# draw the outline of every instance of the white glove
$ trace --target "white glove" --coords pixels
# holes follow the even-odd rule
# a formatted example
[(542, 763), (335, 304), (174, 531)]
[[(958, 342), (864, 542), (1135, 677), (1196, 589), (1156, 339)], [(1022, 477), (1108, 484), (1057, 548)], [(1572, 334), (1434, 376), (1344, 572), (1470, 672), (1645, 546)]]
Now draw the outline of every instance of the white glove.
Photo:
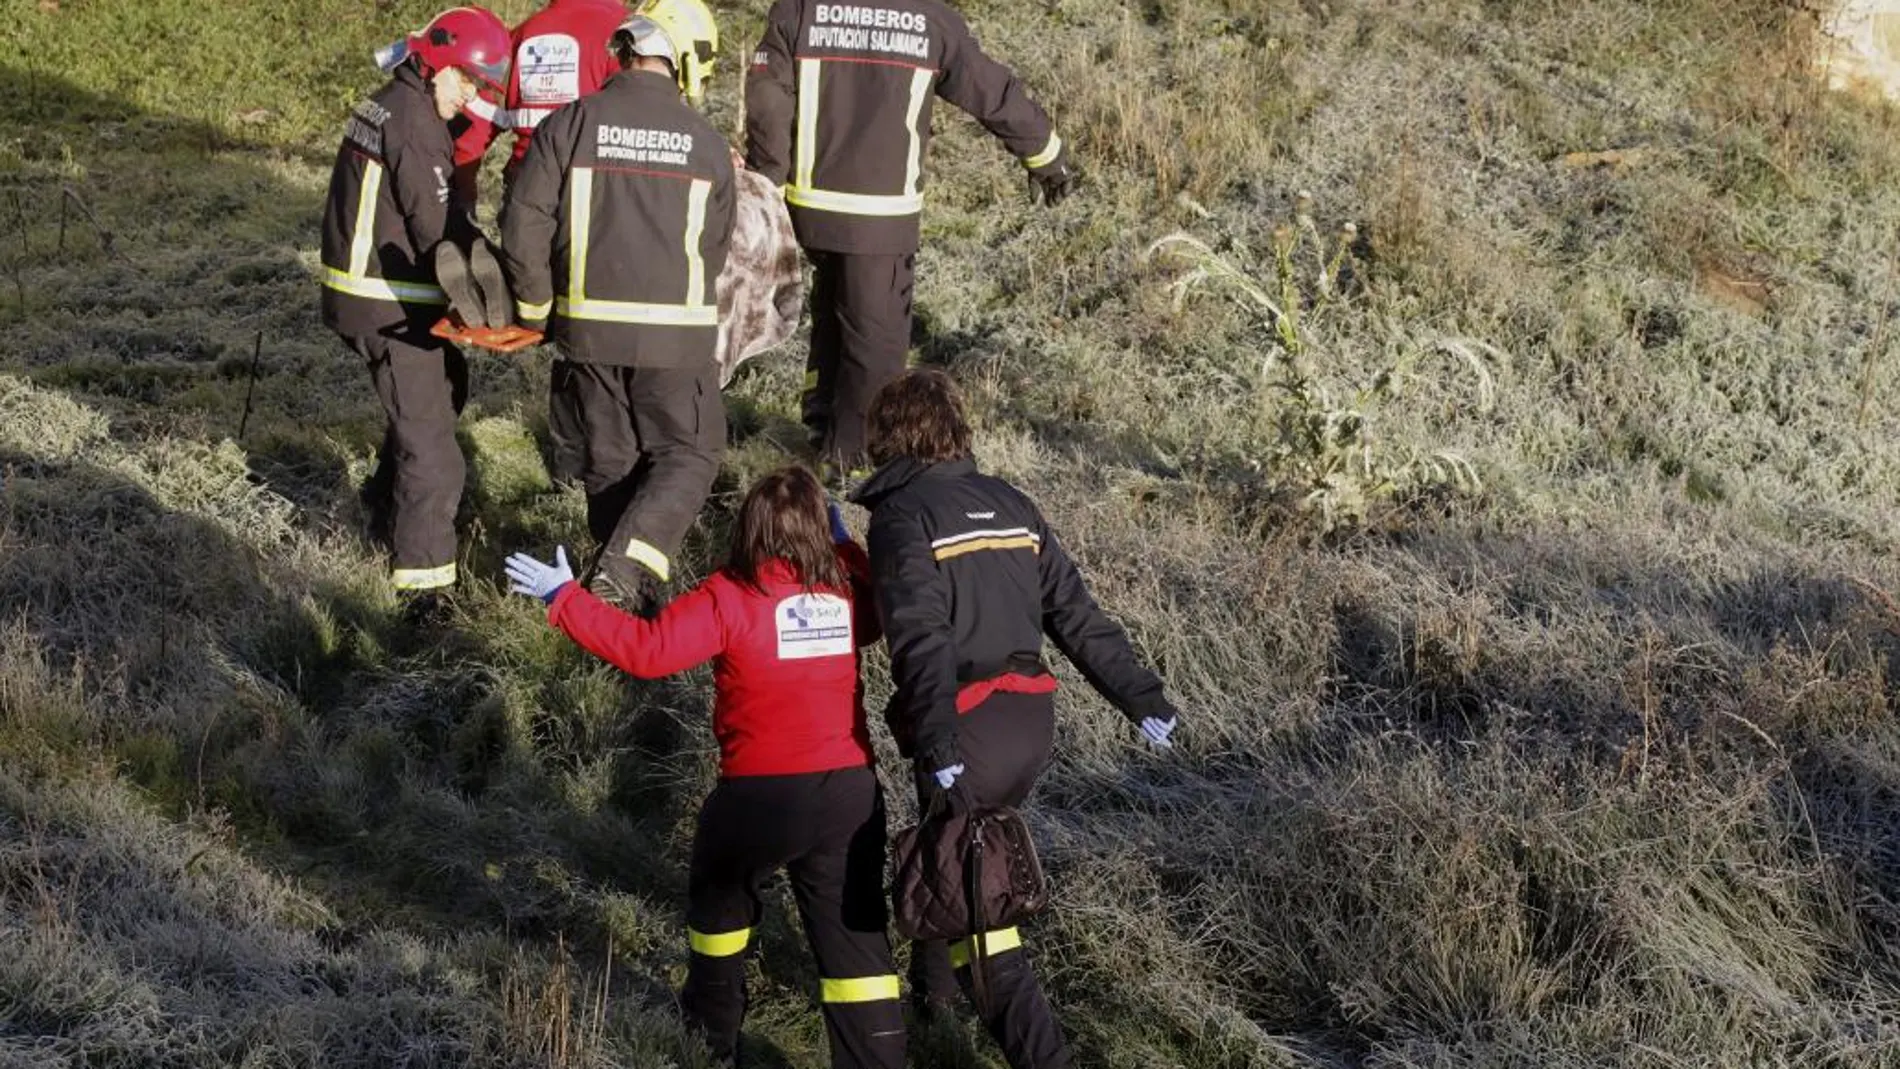
[(1172, 748), (1168, 737), (1178, 724), (1178, 717), (1171, 717), (1164, 720), (1156, 717), (1147, 717), (1139, 725), (1140, 732), (1153, 748), (1159, 750), (1166, 750)]
[(966, 767), (961, 763), (959, 763), (936, 771), (932, 774), (940, 788), (947, 791), (952, 788), (956, 780), (964, 771)]
[(515, 553), (506, 559), (506, 572), (510, 580), (510, 592), (534, 596), (550, 604), (561, 587), (575, 579), (563, 547), (557, 547), (555, 564), (547, 564), (526, 553)]

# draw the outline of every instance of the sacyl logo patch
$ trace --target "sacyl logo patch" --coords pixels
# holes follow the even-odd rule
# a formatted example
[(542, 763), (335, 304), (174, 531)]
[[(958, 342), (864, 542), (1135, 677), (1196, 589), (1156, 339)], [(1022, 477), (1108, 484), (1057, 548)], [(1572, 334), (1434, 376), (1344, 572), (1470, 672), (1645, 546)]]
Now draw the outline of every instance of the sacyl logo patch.
[(850, 654), (853, 650), (850, 604), (844, 598), (829, 594), (801, 594), (779, 601), (775, 613), (778, 655), (783, 660), (803, 659)]

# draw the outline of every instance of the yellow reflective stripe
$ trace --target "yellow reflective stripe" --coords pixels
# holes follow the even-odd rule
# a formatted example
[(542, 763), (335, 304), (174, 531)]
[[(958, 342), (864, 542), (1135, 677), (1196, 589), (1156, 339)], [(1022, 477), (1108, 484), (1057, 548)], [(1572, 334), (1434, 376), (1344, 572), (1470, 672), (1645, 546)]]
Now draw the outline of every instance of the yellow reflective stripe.
[(397, 590), (421, 590), (437, 588), (454, 584), (457, 574), (456, 565), (452, 562), (438, 567), (419, 569), (393, 569), (391, 576), (392, 583)]
[(899, 978), (895, 975), (885, 975), (851, 978), (822, 978), (821, 983), (821, 1000), (825, 1003), (857, 1003), (898, 999), (900, 995)]
[(380, 278), (356, 275), (325, 265), (320, 276), (320, 282), (326, 287), (355, 296), (371, 299), (419, 304), (447, 304), (447, 298), (440, 288), (432, 284), (385, 280)]
[(704, 229), (707, 203), (712, 183), (702, 179), (695, 179), (690, 183), (687, 215), (684, 239), (684, 249), (687, 261), (687, 281), (685, 303), (689, 308), (707, 305), (705, 290), (705, 273), (700, 244)]
[(904, 193), (909, 196), (917, 196), (921, 175), (922, 147), (919, 124), (923, 108), (928, 98), (935, 71), (921, 68), (913, 71), (906, 121), (906, 132), (908, 136), (906, 175)]
[(518, 302), (518, 317), (525, 320), (545, 320), (549, 315), (552, 308), (552, 301), (538, 303)]
[(360, 277), (367, 276), (369, 260), (374, 248), (374, 222), (377, 201), (384, 171), (382, 164), (375, 160), (367, 160), (360, 187), (348, 270), (350, 275)]
[(568, 289), (568, 300), (585, 303), (585, 279), (591, 211), (593, 172), (592, 168), (578, 166), (571, 169), (569, 181), (569, 241), (570, 245)]
[(787, 190), (786, 199), (788, 203), (801, 207), (857, 215), (887, 217), (915, 214), (922, 211), (923, 198), (920, 192), (894, 196), (844, 193), (798, 186)]
[(977, 539), (947, 546), (933, 551), (934, 560), (940, 562), (973, 552), (993, 550), (1029, 549), (1039, 554), (1039, 540), (1030, 535), (1017, 537)]
[(819, 384), (819, 372), (815, 369), (808, 369), (805, 374), (803, 382), (803, 386), (806, 391), (816, 390)]
[(394, 302), (446, 304), (447, 300), (442, 290), (434, 284), (388, 280), (369, 276), (368, 271), (375, 244), (374, 228), (377, 205), (385, 171), (381, 161), (370, 159), (365, 162), (353, 227), (348, 269), (344, 270), (325, 264), (319, 280), (328, 288), (357, 297)]
[(983, 956), (992, 956), (1021, 947), (1021, 941), (1019, 929), (1012, 927), (986, 933), (952, 944), (949, 949), (951, 963), (955, 969), (969, 966), (972, 956), (972, 946), (979, 938), (982, 942)]
[(700, 932), (689, 927), (688, 931), (690, 948), (695, 953), (710, 957), (728, 957), (742, 952), (748, 945), (750, 933), (749, 928), (729, 932), (708, 934)]
[(1032, 156), (1026, 158), (1022, 161), (1027, 168), (1034, 169), (1046, 166), (1055, 161), (1062, 151), (1063, 145), (1059, 136), (1052, 132), (1049, 141), (1043, 150)]
[(614, 301), (591, 299), (578, 301), (560, 296), (554, 302), (554, 309), (568, 319), (656, 325), (718, 327), (718, 314), (716, 305), (704, 305), (692, 308), (677, 305)]
[[(704, 302), (703, 262), (698, 259), (697, 234), (703, 230), (705, 193), (700, 194), (696, 222), (689, 208), (688, 233), (689, 277), (700, 277), (698, 300), (689, 293), (688, 304), (680, 305), (592, 299), (585, 297), (586, 276), (594, 170), (587, 167), (573, 167), (569, 179), (569, 272), (566, 296), (558, 296), (551, 302), (554, 311), (569, 319), (656, 325), (718, 327), (717, 305)], [(521, 314), (527, 318), (539, 318), (528, 313), (547, 306), (526, 306)], [(705, 185), (709, 192), (710, 184), (695, 180), (695, 186)]]
[(795, 160), (793, 186), (807, 188), (813, 185), (821, 68), (819, 59), (801, 58), (798, 62), (798, 83), (796, 94)]
[(631, 539), (624, 551), (624, 556), (646, 567), (662, 581), (668, 580), (670, 576), (670, 564), (666, 555), (653, 546), (639, 539)]

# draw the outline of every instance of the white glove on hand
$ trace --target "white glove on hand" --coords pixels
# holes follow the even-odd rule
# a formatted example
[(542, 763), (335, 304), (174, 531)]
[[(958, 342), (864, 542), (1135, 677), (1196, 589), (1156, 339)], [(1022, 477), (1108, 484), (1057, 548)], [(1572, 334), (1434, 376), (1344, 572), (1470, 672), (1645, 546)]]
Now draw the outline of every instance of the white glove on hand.
[(1177, 725), (1179, 717), (1171, 717), (1165, 720), (1155, 717), (1147, 717), (1139, 725), (1140, 732), (1153, 748), (1159, 750), (1171, 749), (1170, 735)]
[(961, 763), (936, 771), (932, 774), (940, 788), (947, 791), (952, 788), (956, 780), (964, 771), (966, 767)]
[(547, 564), (526, 553), (515, 553), (506, 559), (506, 572), (510, 580), (510, 592), (534, 596), (550, 604), (561, 587), (575, 579), (565, 553), (565, 546), (557, 547), (555, 564)]

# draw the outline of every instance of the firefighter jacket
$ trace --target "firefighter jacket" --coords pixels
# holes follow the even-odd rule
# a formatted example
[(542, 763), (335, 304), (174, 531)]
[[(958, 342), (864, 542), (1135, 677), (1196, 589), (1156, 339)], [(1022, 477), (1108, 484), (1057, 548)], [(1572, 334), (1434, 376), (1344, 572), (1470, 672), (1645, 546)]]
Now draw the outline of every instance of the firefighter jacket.
[(1032, 501), (1003, 480), (981, 474), (969, 459), (928, 466), (904, 457), (882, 466), (851, 498), (872, 509), (868, 540), (878, 612), (890, 652), (894, 693), (885, 715), (902, 752), (930, 772), (959, 762), (956, 719), (993, 690), (1046, 692), (1054, 687), (1040, 656), (1044, 634), (1079, 668), (1091, 685), (1136, 724), (1149, 717), (1173, 718), (1160, 678), (1141, 664), (1123, 629), (1102, 611)]
[(451, 210), (449, 199), (454, 145), (447, 125), (439, 117), (423, 80), (411, 65), (400, 68), (390, 83), (353, 109), (337, 154), (326, 202), (321, 235), (322, 318), (326, 325), (346, 336), (367, 337), (406, 323), (426, 327), (441, 316), (448, 301), (434, 278), (433, 249), (443, 238), (473, 239), (473, 225), (464, 213)]
[(757, 590), (722, 569), (648, 620), (613, 609), (575, 582), (558, 591), (549, 609), (549, 621), (589, 651), (639, 678), (659, 678), (714, 660), (714, 733), (720, 747), (722, 777), (785, 775), (867, 766), (872, 760), (858, 670), (857, 648), (876, 642), (878, 631), (868, 595), (868, 563), (861, 547), (850, 543), (837, 547), (853, 589), (805, 588), (783, 561), (768, 562)]
[(456, 166), (480, 161), (493, 141), (505, 131), (513, 134), (511, 165), (524, 158), (537, 125), (561, 106), (595, 92), (621, 69), (608, 47), (613, 34), (629, 15), (621, 0), (553, 0), (513, 30), (513, 61), (502, 107), (480, 98), (466, 109), (471, 122), (456, 142)]
[(709, 123), (683, 100), (673, 79), (657, 72), (630, 70), (613, 77), (602, 90), (560, 110), (541, 123), (510, 188), (502, 213), (503, 259), (523, 322), (548, 321), (549, 335), (576, 361), (634, 367), (672, 368), (708, 365), (714, 357), (719, 322), (715, 283), (726, 262), (735, 213), (735, 180), (729, 146)]
[(940, 0), (864, 0), (860, 1), (776, 0), (746, 78), (747, 164), (783, 186), (801, 242), (809, 248), (850, 253), (903, 255), (917, 251), (922, 197), (922, 165), (930, 134), (932, 96), (940, 96), (972, 115), (1032, 171), (1057, 166), (1064, 150), (1044, 110), (1030, 98), (1015, 75), (981, 50), (961, 16)]

